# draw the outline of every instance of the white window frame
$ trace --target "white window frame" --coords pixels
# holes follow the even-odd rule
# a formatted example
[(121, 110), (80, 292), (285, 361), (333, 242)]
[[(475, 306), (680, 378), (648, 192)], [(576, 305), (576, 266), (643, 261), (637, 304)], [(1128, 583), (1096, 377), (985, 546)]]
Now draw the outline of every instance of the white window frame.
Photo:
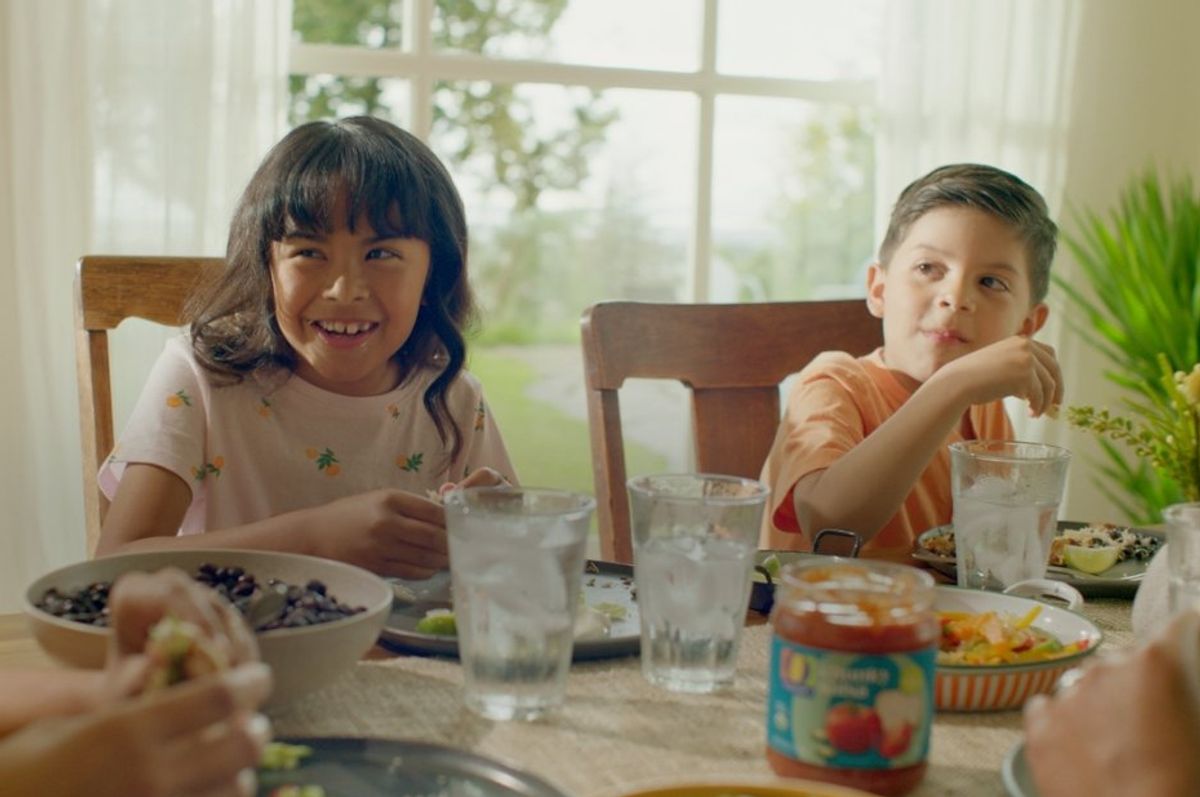
[(691, 279), (690, 294), (694, 302), (708, 301), (712, 242), (712, 208), (715, 104), (717, 96), (744, 96), (804, 100), (821, 104), (875, 105), (875, 80), (836, 80), (820, 81), (721, 74), (716, 69), (718, 7), (721, 0), (704, 0), (700, 66), (691, 72), (590, 66), (542, 61), (503, 59), (471, 54), (434, 52), (431, 31), (435, 0), (408, 0), (405, 49), (381, 49), (350, 45), (313, 44), (292, 41), (289, 70), (293, 74), (325, 73), (350, 77), (406, 79), (411, 83), (410, 103), (411, 132), (427, 141), (431, 132), (433, 86), (437, 80), (480, 81), (578, 86), (596, 89), (640, 89), (687, 93), (697, 97), (699, 110), (696, 170), (697, 183), (689, 257)]

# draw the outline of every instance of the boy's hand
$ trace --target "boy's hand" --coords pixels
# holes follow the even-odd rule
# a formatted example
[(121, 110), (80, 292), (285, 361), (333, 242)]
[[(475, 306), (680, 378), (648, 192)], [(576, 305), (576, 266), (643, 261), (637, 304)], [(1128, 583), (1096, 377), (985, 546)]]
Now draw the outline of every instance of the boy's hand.
[(413, 579), (424, 579), (449, 566), (444, 508), (428, 498), (396, 489), (381, 489), (329, 502), (306, 513), (304, 532), (315, 554), (361, 566), (381, 575)]
[(981, 404), (1011, 396), (1022, 398), (1029, 402), (1031, 417), (1038, 417), (1048, 412), (1053, 414), (1063, 398), (1062, 374), (1053, 348), (1023, 336), (1012, 336), (965, 355), (943, 366), (926, 383), (944, 385), (953, 390), (960, 390), (969, 405)]

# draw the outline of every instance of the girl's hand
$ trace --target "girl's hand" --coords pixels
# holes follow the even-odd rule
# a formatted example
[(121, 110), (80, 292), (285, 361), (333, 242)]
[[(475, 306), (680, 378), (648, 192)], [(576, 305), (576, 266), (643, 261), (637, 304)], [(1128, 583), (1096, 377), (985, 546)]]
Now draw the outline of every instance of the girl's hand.
[(263, 716), (253, 713), (270, 692), (270, 672), (264, 664), (252, 663), (225, 672), (131, 699), (76, 716), (37, 721), (7, 737), (0, 747), (0, 792), (7, 794), (86, 794), (101, 797), (136, 794), (151, 797), (178, 797), (186, 795), (253, 795), (253, 772), (271, 731)]
[(424, 497), (396, 489), (381, 489), (330, 502), (307, 513), (305, 532), (312, 550), (318, 555), (360, 566), (382, 575), (413, 579), (424, 579), (449, 566), (444, 510), (439, 504)]
[(510, 482), (499, 472), (489, 467), (482, 467), (473, 471), (460, 482), (446, 482), (437, 490), (439, 497), (444, 497), (447, 493), (457, 489), (463, 489), (473, 487), (509, 486)]
[(1012, 396), (1028, 400), (1031, 417), (1037, 417), (1048, 412), (1052, 414), (1063, 399), (1063, 378), (1053, 348), (1024, 336), (1017, 335), (1001, 340), (951, 361), (934, 373), (926, 383), (939, 385), (960, 393), (969, 405), (980, 404)]

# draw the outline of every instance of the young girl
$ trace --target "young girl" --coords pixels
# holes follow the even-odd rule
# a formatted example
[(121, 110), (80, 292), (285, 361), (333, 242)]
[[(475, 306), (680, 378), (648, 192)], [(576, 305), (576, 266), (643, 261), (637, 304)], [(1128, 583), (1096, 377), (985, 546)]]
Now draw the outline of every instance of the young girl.
[(101, 470), (100, 486), (112, 500), (96, 553), (181, 547), (233, 547), (287, 550), (351, 562), (384, 574), (420, 579), (447, 565), (443, 511), (429, 496), (449, 483), (488, 484), (516, 478), (478, 382), (462, 369), (466, 352), (462, 330), (474, 310), (466, 276), (467, 233), (462, 203), (445, 168), (421, 141), (385, 121), (359, 117), (298, 126), (268, 153), (240, 200), (231, 226), (224, 277), (192, 307), (190, 339), (170, 340), (154, 369), (118, 445)]

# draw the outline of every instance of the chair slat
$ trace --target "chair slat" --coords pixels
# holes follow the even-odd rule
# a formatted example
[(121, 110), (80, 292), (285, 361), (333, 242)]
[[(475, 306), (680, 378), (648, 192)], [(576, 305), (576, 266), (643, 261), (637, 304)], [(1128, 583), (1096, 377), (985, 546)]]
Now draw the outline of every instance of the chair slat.
[(111, 451), (115, 442), (108, 342), (108, 332), (127, 318), (140, 318), (164, 325), (177, 326), (181, 324), (186, 303), (195, 290), (215, 280), (224, 268), (224, 260), (220, 258), (84, 256), (77, 263), (75, 285), (75, 308), (77, 384), (79, 397), (87, 548), (90, 555), (95, 550), (109, 502), (98, 487), (97, 477), (100, 466)]
[(758, 478), (779, 423), (779, 385), (788, 375), (797, 372), (822, 351), (839, 350), (862, 356), (882, 344), (881, 323), (869, 314), (862, 299), (851, 300), (741, 304), (673, 304), (605, 301), (588, 308), (581, 321), (590, 431), (602, 556), (619, 562), (633, 561), (618, 390), (628, 378), (667, 379), (679, 381), (692, 390), (693, 436), (697, 470)]

